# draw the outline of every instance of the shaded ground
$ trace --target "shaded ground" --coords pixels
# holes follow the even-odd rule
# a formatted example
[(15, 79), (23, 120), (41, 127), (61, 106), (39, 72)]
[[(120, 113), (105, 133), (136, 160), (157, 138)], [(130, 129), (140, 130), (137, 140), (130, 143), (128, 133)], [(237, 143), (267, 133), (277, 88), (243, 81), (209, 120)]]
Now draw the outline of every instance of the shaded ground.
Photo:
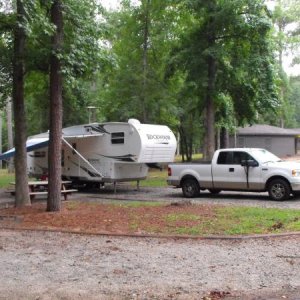
[(165, 234), (174, 233), (173, 228), (193, 227), (213, 218), (215, 214), (215, 210), (217, 206), (203, 205), (192, 205), (188, 203), (183, 204), (175, 202), (171, 204), (146, 203), (147, 206), (139, 206), (139, 202), (136, 206), (113, 203), (115, 204), (87, 203), (75, 201), (63, 202), (63, 207), (60, 213), (50, 213), (45, 211), (46, 207), (45, 203), (35, 203), (30, 207), (19, 209), (12, 208), (0, 209), (0, 227), (31, 229), (58, 229), (67, 230), (72, 232), (93, 233), (125, 234), (126, 235), (134, 234), (161, 233)]

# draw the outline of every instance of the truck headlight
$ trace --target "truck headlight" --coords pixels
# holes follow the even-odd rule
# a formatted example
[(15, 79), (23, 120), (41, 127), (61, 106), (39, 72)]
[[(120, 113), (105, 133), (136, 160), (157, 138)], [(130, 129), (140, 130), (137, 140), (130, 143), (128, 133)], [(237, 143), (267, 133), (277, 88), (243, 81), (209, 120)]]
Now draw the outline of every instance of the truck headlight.
[(300, 170), (298, 169), (293, 169), (292, 171), (292, 175), (293, 177), (297, 177), (300, 176)]

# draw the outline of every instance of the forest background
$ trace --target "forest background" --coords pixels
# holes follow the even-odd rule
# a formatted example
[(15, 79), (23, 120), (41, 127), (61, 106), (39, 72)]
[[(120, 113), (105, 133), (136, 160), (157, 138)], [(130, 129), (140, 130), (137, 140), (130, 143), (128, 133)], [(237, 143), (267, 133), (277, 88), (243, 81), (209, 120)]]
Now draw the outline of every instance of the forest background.
[[(12, 148), (14, 130), (16, 189), (16, 206), (30, 204), (26, 172), (26, 137), (50, 129), (48, 166), (49, 176), (48, 211), (60, 210), (61, 150), (61, 127), (94, 121), (126, 121), (130, 118), (136, 118), (145, 123), (157, 123), (169, 125), (177, 135), (183, 159), (190, 160), (193, 152), (202, 152), (205, 158), (211, 158), (216, 147), (227, 147), (229, 133), (234, 133), (237, 127), (258, 122), (285, 127), (298, 127), (300, 122), (299, 111), (299, 76), (288, 76), (283, 69), (284, 56), (288, 53), (295, 67), (299, 62), (300, 3), (295, 0), (266, 1), (262, 0), (160, 0), (121, 1), (118, 10), (106, 10), (97, 0), (51, 0), (5, 0), (0, 3), (0, 90), (2, 112), (1, 133), (1, 149)], [(272, 1), (273, 9), (268, 8)], [(13, 117), (11, 106), (13, 102)]]
[[(261, 0), (199, 1), (161, 1), (155, 0), (121, 1), (118, 10), (107, 10), (94, 0), (64, 1), (64, 46), (61, 55), (63, 62), (63, 127), (93, 121), (126, 121), (130, 118), (138, 118), (141, 122), (167, 124), (180, 136), (180, 147), (183, 158), (189, 160), (193, 152), (203, 152), (207, 158), (211, 155), (217, 144), (226, 147), (229, 133), (233, 133), (236, 128), (247, 124), (262, 123), (290, 128), (300, 126), (300, 80), (298, 75), (289, 76), (283, 69), (284, 56), (288, 54), (294, 66), (299, 62), (300, 5), (298, 1), (288, 0), (272, 0), (272, 10)], [(49, 105), (49, 66), (50, 38), (54, 28), (49, 21), (49, 4), (45, 1), (26, 1), (26, 15), (25, 94), (27, 118), (27, 134), (31, 135), (49, 130), (49, 116), (47, 112)], [(3, 125), (3, 151), (10, 147), (7, 131), (11, 123), (9, 110), (12, 90), (12, 75), (13, 39), (9, 24), (14, 22), (14, 2), (2, 0), (0, 20), (0, 91)]]

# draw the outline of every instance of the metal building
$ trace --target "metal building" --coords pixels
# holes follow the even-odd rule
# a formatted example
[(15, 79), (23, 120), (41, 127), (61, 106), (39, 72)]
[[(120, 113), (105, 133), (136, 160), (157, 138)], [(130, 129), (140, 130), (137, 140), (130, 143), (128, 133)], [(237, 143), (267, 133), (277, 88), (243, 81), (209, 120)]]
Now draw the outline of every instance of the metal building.
[(268, 150), (276, 155), (280, 157), (292, 156), (297, 154), (298, 148), (300, 151), (300, 143), (298, 140), (300, 136), (300, 129), (289, 129), (283, 128), (267, 125), (258, 125), (254, 125), (245, 127), (241, 127), (237, 129), (236, 134), (230, 137), (230, 147), (248, 147), (263, 148)]

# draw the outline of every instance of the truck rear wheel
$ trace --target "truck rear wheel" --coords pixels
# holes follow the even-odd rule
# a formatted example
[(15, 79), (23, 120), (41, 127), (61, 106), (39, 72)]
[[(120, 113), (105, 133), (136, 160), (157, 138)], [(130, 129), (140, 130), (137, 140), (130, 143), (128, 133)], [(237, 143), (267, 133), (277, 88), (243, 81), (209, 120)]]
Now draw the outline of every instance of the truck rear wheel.
[(190, 178), (189, 179), (185, 179), (182, 184), (182, 190), (184, 197), (188, 198), (192, 198), (198, 196), (200, 193), (200, 188), (198, 183), (197, 180)]
[(268, 192), (271, 199), (277, 201), (281, 201), (286, 200), (290, 197), (291, 189), (289, 185), (285, 180), (281, 179), (273, 179), (268, 186)]

